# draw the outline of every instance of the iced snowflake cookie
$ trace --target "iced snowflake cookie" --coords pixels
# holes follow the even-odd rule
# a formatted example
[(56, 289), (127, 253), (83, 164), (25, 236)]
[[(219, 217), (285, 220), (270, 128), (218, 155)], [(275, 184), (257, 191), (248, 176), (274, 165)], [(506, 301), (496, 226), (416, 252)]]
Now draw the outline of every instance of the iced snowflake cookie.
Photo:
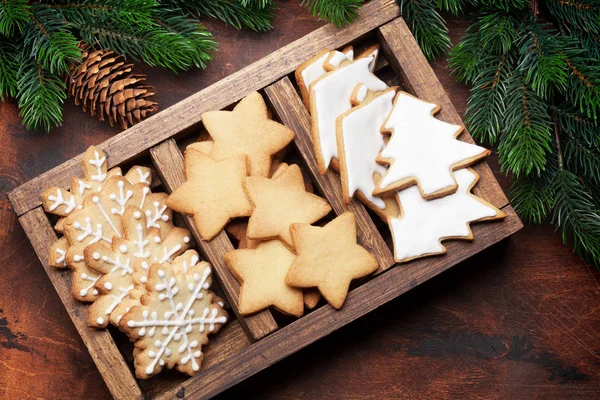
[(113, 236), (119, 238), (123, 237), (121, 218), (127, 206), (132, 205), (141, 208), (146, 216), (147, 227), (159, 229), (163, 237), (172, 229), (171, 212), (165, 205), (167, 195), (163, 193), (152, 193), (147, 183), (140, 182), (133, 184), (126, 177), (114, 176), (106, 181), (101, 191), (87, 196), (82, 203), (82, 208), (72, 213), (64, 220), (64, 233), (68, 246), (65, 252), (65, 259), (67, 264), (74, 272), (72, 282), (73, 296), (82, 301), (95, 301), (98, 296), (98, 290), (94, 287), (101, 275), (89, 268), (85, 262), (84, 251), (88, 245), (99, 242), (112, 243)]
[(338, 67), (343, 63), (353, 61), (354, 55), (352, 46), (349, 46), (341, 51), (324, 49), (298, 67), (295, 72), (295, 77), (301, 92), (302, 98), (307, 108), (310, 108), (309, 93), (309, 88), (310, 84), (329, 71), (325, 69), (325, 62), (329, 60), (328, 67)]
[(166, 203), (168, 207), (176, 211), (193, 215), (195, 224), (203, 240), (212, 240), (225, 226), (232, 218), (248, 216), (252, 213), (252, 207), (247, 197), (243, 187), (244, 180), (248, 174), (247, 158), (245, 154), (241, 154), (217, 161), (195, 149), (188, 147), (185, 152), (185, 167), (186, 181), (169, 196)]
[(445, 253), (447, 249), (440, 243), (444, 240), (453, 239), (473, 240), (473, 235), (469, 225), (472, 222), (500, 219), (505, 217), (505, 213), (470, 192), (479, 178), (473, 169), (462, 169), (454, 172), (454, 176), (458, 185), (458, 190), (453, 194), (431, 200), (423, 199), (417, 187), (413, 186), (398, 192), (402, 213), (401, 217), (388, 219), (393, 240), (395, 258), (397, 262), (404, 262), (421, 257)]
[(213, 111), (202, 114), (202, 120), (214, 143), (209, 156), (218, 161), (234, 156), (247, 155), (250, 175), (267, 177), (269, 173), (272, 157), (287, 146), (294, 139), (294, 132), (285, 126), (275, 121), (271, 120), (264, 100), (258, 92), (252, 92), (240, 101), (232, 111)]
[(476, 145), (460, 141), (456, 139), (463, 130), (462, 126), (454, 125), (438, 120), (433, 116), (441, 109), (437, 105), (425, 102), (403, 92), (399, 92), (396, 96), (391, 114), (382, 129), (393, 134), (389, 141), (378, 157), (378, 161), (391, 165), (373, 193), (376, 194), (398, 190), (416, 184), (424, 198), (431, 199), (453, 193), (457, 190), (457, 184), (452, 172), (469, 165), (490, 154), (489, 150)]
[(200, 261), (195, 251), (189, 250), (171, 263), (153, 264), (149, 268), (147, 281), (140, 299), (140, 304), (134, 306), (121, 318), (120, 327), (135, 342), (134, 363), (136, 376), (142, 380), (160, 372), (165, 367), (170, 369), (175, 367), (184, 374), (193, 375), (200, 371), (201, 363), (204, 356), (203, 348), (208, 342), (208, 335), (216, 333), (227, 320), (228, 315), (222, 306), (222, 302), (209, 290), (212, 281), (210, 264)]
[(250, 177), (246, 178), (244, 185), (253, 207), (252, 215), (249, 220), (247, 234), (250, 239), (263, 239), (280, 238), (289, 248), (293, 248), (289, 227), (294, 222), (312, 223), (318, 221), (330, 212), (331, 208), (325, 199), (306, 191), (302, 173), (297, 165), (291, 165), (280, 174), (271, 179), (260, 177)]
[(285, 282), (285, 276), (296, 257), (280, 240), (270, 240), (261, 243), (254, 249), (233, 250), (225, 254), (225, 261), (232, 272), (242, 282), (239, 301), (239, 310), (242, 315), (249, 315), (265, 309), (272, 306), (284, 313), (298, 317), (302, 316), (304, 310), (302, 290), (288, 286)]
[(343, 113), (350, 109), (353, 105), (351, 101), (352, 95), (358, 84), (362, 83), (367, 91), (378, 92), (386, 90), (388, 86), (373, 74), (371, 69), (375, 62), (376, 56), (372, 51), (369, 56), (359, 58), (348, 64), (324, 75), (310, 85), (310, 110), (312, 121), (312, 134), (318, 166), (321, 173), (325, 174), (333, 158), (337, 160), (336, 119)]
[(291, 231), (297, 255), (290, 268), (285, 279), (287, 285), (300, 288), (311, 288), (316, 287), (327, 301), (336, 309), (340, 309), (345, 300), (352, 280), (366, 276), (372, 273), (379, 267), (375, 257), (357, 243), (355, 220), (353, 213), (345, 212), (323, 227), (313, 226), (306, 224), (292, 224)]
[(396, 88), (391, 88), (378, 94), (372, 99), (342, 114), (337, 121), (337, 138), (340, 172), (343, 190), (343, 196), (346, 203), (350, 202), (353, 195), (384, 219), (388, 216), (398, 216), (400, 211), (395, 193), (376, 196), (372, 194), (376, 186), (375, 179), (384, 175), (387, 168), (376, 162), (376, 158), (385, 145), (383, 136), (381, 132), (381, 126), (388, 117), (392, 107), (392, 103)]
[[(120, 306), (134, 287), (133, 277), (135, 268), (142, 268), (140, 280), (145, 282), (148, 264), (170, 262), (178, 255), (184, 252), (189, 246), (191, 240), (189, 230), (175, 227), (169, 231), (166, 236), (162, 237), (160, 229), (153, 227), (148, 228), (146, 215), (141, 209), (129, 205), (121, 217), (122, 237), (113, 237), (111, 246), (101, 241), (87, 246), (84, 251), (85, 261), (89, 267), (103, 276), (94, 284), (99, 293), (99, 297), (90, 307), (88, 313), (88, 325), (99, 328), (107, 326), (109, 322), (117, 324), (126, 310)], [(146, 263), (137, 263), (136, 260), (146, 260)]]

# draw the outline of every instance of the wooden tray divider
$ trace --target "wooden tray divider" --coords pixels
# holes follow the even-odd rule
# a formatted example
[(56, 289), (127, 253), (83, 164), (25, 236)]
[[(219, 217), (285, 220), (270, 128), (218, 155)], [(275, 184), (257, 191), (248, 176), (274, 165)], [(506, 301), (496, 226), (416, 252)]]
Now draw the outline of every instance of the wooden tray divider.
[[(240, 283), (225, 264), (224, 253), (235, 249), (224, 230), (211, 241), (202, 240), (196, 227), (193, 218), (189, 216), (183, 216), (186, 224), (190, 230), (203, 257), (211, 263), (221, 287), (227, 298), (241, 326), (252, 340), (258, 340), (277, 330), (278, 326), (270, 311), (266, 310), (248, 317), (241, 316), (238, 312)], [(153, 163), (162, 181), (166, 191), (170, 193), (185, 182), (184, 163), (183, 156), (174, 139), (170, 139), (150, 149), (150, 155)]]
[(342, 194), (342, 187), (339, 174), (331, 169), (323, 176), (318, 170), (311, 137), (311, 121), (308, 111), (288, 77), (284, 78), (265, 88), (265, 92), (272, 106), (273, 111), (277, 114), (282, 123), (291, 128), (295, 133), (294, 144), (305, 161), (305, 165), (320, 190), (325, 196), (337, 215), (349, 211), (353, 213), (356, 219), (358, 243), (368, 249), (376, 258), (379, 264), (378, 271), (382, 271), (394, 265), (394, 259), (390, 249), (376, 227), (364, 206), (355, 199), (349, 205), (344, 202)]
[(143, 399), (141, 390), (129, 366), (118, 349), (108, 329), (98, 329), (90, 328), (87, 323), (87, 318), (89, 303), (80, 302), (73, 297), (71, 287), (71, 271), (60, 271), (48, 264), (48, 257), (51, 245), (57, 240), (57, 236), (42, 207), (38, 206), (19, 217), (19, 221), (23, 228), (45, 270), (77, 330), (102, 376), (109, 390), (115, 399)]
[[(423, 100), (439, 105), (441, 108), (436, 117), (442, 120), (454, 124), (463, 126), (464, 123), (419, 47), (403, 18), (397, 18), (377, 29), (378, 37), (383, 52), (391, 66), (400, 78), (401, 86), (408, 92)], [(473, 193), (483, 198), (492, 204), (499, 208), (506, 206), (509, 202), (486, 162), (479, 162), (472, 167), (480, 176), (480, 182), (473, 188)], [(470, 143), (475, 143), (466, 128), (458, 139)]]

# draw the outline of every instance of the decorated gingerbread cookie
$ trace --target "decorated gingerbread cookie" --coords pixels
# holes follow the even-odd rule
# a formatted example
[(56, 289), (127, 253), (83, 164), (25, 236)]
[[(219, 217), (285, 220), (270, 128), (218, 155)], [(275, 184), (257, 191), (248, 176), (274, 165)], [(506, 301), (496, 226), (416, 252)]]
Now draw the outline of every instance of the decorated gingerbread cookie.
[(417, 187), (413, 186), (398, 192), (402, 212), (401, 217), (388, 219), (393, 240), (395, 258), (397, 262), (404, 262), (426, 256), (445, 253), (447, 249), (440, 243), (444, 240), (453, 239), (473, 240), (473, 236), (469, 224), (473, 222), (491, 220), (504, 218), (505, 214), (500, 210), (482, 199), (470, 193), (479, 178), (473, 169), (462, 169), (454, 172), (454, 176), (458, 185), (458, 190), (453, 194), (431, 200), (423, 199)]
[(371, 100), (342, 114), (337, 121), (337, 141), (344, 200), (349, 203), (354, 194), (365, 204), (384, 219), (388, 216), (398, 216), (400, 212), (395, 193), (375, 197), (372, 193), (376, 186), (375, 181), (376, 177), (381, 177), (386, 171), (385, 167), (376, 162), (376, 158), (385, 145), (383, 136), (380, 131), (391, 110), (396, 88), (391, 88), (378, 94)]
[(302, 316), (304, 309), (304, 300), (302, 290), (288, 286), (285, 282), (286, 275), (296, 257), (280, 240), (270, 240), (261, 243), (254, 249), (233, 250), (225, 254), (225, 260), (230, 269), (242, 283), (239, 300), (239, 310), (242, 315), (249, 315), (273, 306), (283, 313), (298, 317)]
[(293, 287), (306, 288), (316, 287), (325, 298), (334, 308), (339, 309), (343, 304), (347, 295), (351, 281), (371, 274), (377, 269), (378, 264), (374, 256), (356, 242), (356, 230), (354, 214), (346, 212), (323, 227), (313, 226), (306, 224), (292, 224), (291, 230), (297, 257), (290, 268), (285, 280), (286, 284)]
[(211, 240), (219, 234), (231, 218), (249, 216), (252, 211), (252, 207), (243, 188), (243, 183), (248, 173), (247, 156), (243, 154), (217, 161), (195, 149), (188, 147), (185, 153), (185, 163), (186, 181), (171, 194), (167, 200), (167, 206), (176, 211), (193, 215), (196, 226), (203, 240)]
[(275, 178), (271, 179), (259, 177), (247, 177), (244, 185), (253, 207), (253, 211), (249, 221), (247, 234), (250, 239), (262, 239), (279, 238), (291, 249), (293, 246), (289, 228), (291, 224), (296, 222), (311, 223), (318, 221), (331, 211), (330, 205), (322, 198), (306, 191), (301, 171), (297, 165), (291, 165)]
[(374, 194), (395, 191), (416, 184), (424, 198), (430, 199), (456, 192), (457, 185), (452, 172), (476, 162), (489, 154), (489, 150), (476, 145), (456, 140), (464, 128), (436, 119), (433, 115), (441, 109), (434, 104), (425, 102), (403, 92), (399, 92), (396, 96), (391, 114), (383, 126), (383, 130), (393, 133), (389, 141), (378, 157), (378, 161), (390, 166), (375, 190)]
[[(103, 276), (94, 284), (99, 293), (99, 297), (89, 308), (88, 325), (99, 328), (104, 327), (110, 322), (117, 324), (125, 311), (120, 306), (134, 287), (133, 277), (135, 269), (146, 265), (146, 270), (142, 269), (139, 273), (141, 282), (146, 280), (147, 264), (169, 262), (187, 249), (190, 243), (190, 232), (185, 229), (175, 227), (163, 238), (158, 228), (148, 228), (146, 215), (137, 207), (129, 206), (121, 217), (122, 237), (113, 237), (111, 245), (100, 241), (86, 247), (84, 251), (86, 265)], [(137, 263), (136, 260), (147, 260), (146, 264)]]
[(375, 55), (371, 54), (370, 56), (357, 59), (348, 65), (337, 69), (322, 76), (310, 85), (310, 107), (312, 122), (312, 134), (318, 166), (321, 173), (325, 173), (332, 159), (337, 159), (336, 119), (353, 106), (351, 99), (356, 86), (361, 83), (370, 91), (379, 92), (387, 89), (387, 85), (373, 74), (370, 69), (370, 65), (374, 63)]
[(294, 139), (294, 132), (283, 125), (270, 119), (266, 105), (261, 95), (257, 92), (252, 92), (240, 101), (232, 111), (213, 111), (202, 114), (202, 122), (210, 134), (214, 142), (210, 155), (214, 159), (218, 161), (235, 156), (246, 155), (248, 159), (249, 169), (249, 175), (267, 177), (269, 173), (272, 157), (288, 145)]
[(166, 368), (176, 368), (180, 371), (189, 375), (193, 375), (199, 372), (204, 355), (203, 348), (208, 342), (208, 335), (216, 333), (227, 320), (228, 316), (220, 300), (209, 290), (212, 280), (210, 263), (200, 262), (196, 252), (189, 250), (171, 263), (153, 264), (149, 268), (147, 281), (139, 304), (132, 307), (123, 317), (120, 324), (121, 328), (135, 343), (134, 362), (136, 376), (141, 379), (146, 379)]

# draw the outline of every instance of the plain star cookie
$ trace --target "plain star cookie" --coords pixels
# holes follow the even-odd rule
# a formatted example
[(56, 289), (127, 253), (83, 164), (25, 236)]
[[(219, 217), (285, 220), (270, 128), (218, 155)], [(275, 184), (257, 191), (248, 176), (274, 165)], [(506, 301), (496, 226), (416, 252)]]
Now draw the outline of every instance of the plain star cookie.
[(339, 309), (343, 304), (347, 295), (351, 281), (371, 274), (378, 268), (378, 264), (374, 256), (356, 242), (356, 230), (354, 214), (346, 212), (323, 227), (312, 226), (305, 224), (292, 224), (291, 230), (297, 257), (290, 268), (285, 280), (286, 284), (293, 287), (306, 288), (316, 287), (323, 296), (334, 308)]
[(232, 111), (213, 111), (202, 114), (201, 119), (214, 142), (210, 155), (213, 159), (218, 160), (240, 155), (247, 155), (249, 164), (249, 175), (268, 177), (272, 157), (290, 143), (294, 137), (294, 132), (285, 126), (269, 118), (268, 110), (262, 96), (257, 92), (252, 92), (240, 101)]
[(352, 94), (357, 85), (361, 83), (370, 91), (375, 92), (387, 90), (387, 85), (373, 74), (369, 67), (375, 62), (376, 55), (372, 54), (369, 56), (360, 58), (349, 64), (324, 75), (310, 85), (310, 110), (312, 121), (312, 138), (320, 173), (325, 174), (332, 159), (337, 159), (336, 120), (341, 114), (350, 109), (353, 105), (351, 101)]
[(271, 179), (259, 177), (247, 177), (244, 185), (253, 207), (253, 211), (249, 220), (247, 234), (250, 239), (263, 239), (280, 238), (288, 247), (293, 248), (292, 240), (289, 228), (292, 223), (299, 222), (311, 224), (319, 220), (328, 214), (331, 210), (330, 205), (322, 198), (306, 191), (304, 181), (299, 167), (295, 164), (290, 166), (275, 178)]
[(223, 229), (230, 219), (237, 217), (249, 216), (252, 211), (252, 207), (243, 188), (243, 183), (248, 173), (247, 157), (243, 154), (217, 161), (193, 148), (188, 148), (185, 153), (185, 165), (186, 181), (169, 196), (166, 203), (168, 207), (176, 211), (192, 215), (203, 240), (212, 240)]
[(280, 240), (270, 240), (259, 244), (255, 249), (234, 250), (225, 254), (225, 260), (231, 271), (242, 282), (239, 298), (239, 310), (242, 315), (249, 315), (265, 309), (272, 306), (284, 313), (298, 317), (302, 316), (304, 309), (302, 290), (288, 286), (285, 282), (286, 275), (296, 257)]
[(471, 169), (462, 169), (454, 172), (454, 176), (458, 185), (457, 191), (453, 194), (431, 200), (424, 200), (416, 187), (411, 187), (398, 192), (402, 213), (401, 218), (389, 218), (389, 224), (393, 239), (395, 258), (397, 262), (404, 262), (426, 256), (445, 253), (446, 249), (440, 242), (449, 239), (459, 239), (472, 240), (473, 236), (469, 224), (473, 222), (491, 220), (504, 218), (505, 214), (500, 210), (469, 192), (480, 177)]
[(430, 199), (456, 192), (457, 184), (451, 172), (469, 165), (490, 154), (489, 150), (476, 145), (460, 141), (456, 139), (463, 130), (463, 126), (453, 125), (434, 118), (440, 107), (423, 101), (403, 92), (399, 92), (396, 96), (391, 114), (383, 126), (383, 130), (393, 133), (389, 141), (378, 157), (378, 161), (391, 165), (375, 190), (374, 194), (398, 190), (416, 184), (424, 198)]
[(374, 196), (372, 193), (376, 186), (375, 176), (383, 176), (387, 169), (375, 161), (378, 155), (385, 145), (383, 136), (380, 131), (382, 125), (390, 113), (396, 88), (395, 87), (382, 92), (369, 101), (342, 114), (337, 121), (337, 137), (340, 172), (343, 190), (343, 196), (346, 203), (350, 202), (353, 195), (384, 219), (388, 216), (398, 216), (400, 211), (395, 194), (385, 194), (381, 196)]
[(216, 333), (227, 320), (229, 314), (223, 309), (222, 302), (210, 290), (212, 269), (209, 263), (200, 262), (196, 252), (190, 250), (170, 263), (150, 265), (144, 294), (142, 294), (140, 304), (132, 307), (123, 317), (119, 327), (135, 342), (134, 363), (136, 376), (141, 379), (146, 379), (166, 368), (176, 368), (185, 374), (193, 375), (200, 371), (201, 362), (204, 356), (203, 348), (208, 342), (208, 335)]
[[(169, 262), (188, 248), (191, 240), (189, 230), (173, 227), (163, 239), (159, 228), (148, 228), (146, 216), (138, 207), (129, 206), (122, 215), (122, 237), (113, 237), (111, 246), (104, 242), (97, 242), (86, 247), (84, 251), (85, 261), (88, 267), (101, 274), (101, 278), (94, 284), (99, 293), (99, 297), (90, 307), (88, 311), (88, 325), (99, 328), (106, 327), (110, 321), (116, 325), (125, 312), (121, 306), (134, 288), (133, 275), (137, 268), (142, 270), (137, 272), (142, 275), (141, 280), (145, 282), (147, 272), (148, 264), (136, 263), (137, 259), (161, 264), (165, 262)], [(145, 264), (146, 270), (142, 269)]]

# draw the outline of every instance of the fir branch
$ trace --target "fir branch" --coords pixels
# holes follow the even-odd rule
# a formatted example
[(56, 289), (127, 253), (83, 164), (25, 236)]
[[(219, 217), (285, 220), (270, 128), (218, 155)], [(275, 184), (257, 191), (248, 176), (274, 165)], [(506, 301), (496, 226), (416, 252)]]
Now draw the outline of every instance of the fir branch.
[(504, 124), (504, 116), (506, 109), (505, 99), (506, 93), (506, 82), (511, 71), (514, 67), (514, 56), (510, 52), (502, 55), (495, 55), (489, 54), (483, 57), (477, 65), (480, 71), (474, 80), (470, 96), (467, 103), (466, 122), (474, 138), (483, 142), (494, 144), (502, 131)]
[(50, 8), (43, 4), (34, 4), (31, 8), (31, 20), (25, 29), (23, 41), (23, 46), (26, 56), (35, 58), (39, 64), (53, 74), (58, 74), (69, 71), (69, 63), (78, 60), (81, 55), (81, 51), (78, 45), (78, 41), (69, 29), (69, 27), (62, 14)]
[(25, 26), (30, 21), (30, 7), (27, 0), (4, 0), (0, 2), (0, 35), (9, 36), (7, 37), (13, 36), (16, 32), (22, 33)]
[(586, 187), (575, 174), (563, 168), (559, 170), (555, 176), (550, 189), (554, 200), (552, 214), (552, 223), (562, 230), (562, 237), (565, 244), (572, 239), (575, 253), (600, 267), (600, 215), (592, 197), (586, 189)]
[(339, 27), (341, 27), (354, 21), (358, 16), (358, 11), (362, 4), (362, 0), (303, 0), (303, 4), (305, 4), (314, 17), (328, 21)]
[(164, 5), (179, 8), (195, 17), (206, 16), (220, 20), (239, 29), (246, 27), (256, 31), (266, 31), (272, 28), (271, 23), (275, 6), (272, 1), (264, 1), (264, 7), (254, 7), (257, 1), (248, 1), (245, 7), (242, 0), (213, 0), (209, 1), (203, 0), (163, 0)]
[(479, 23), (476, 21), (467, 28), (466, 34), (462, 37), (457, 45), (450, 51), (450, 55), (448, 61), (448, 67), (453, 75), (458, 81), (462, 81), (468, 83), (472, 83), (475, 77), (479, 75), (479, 64), (480, 60), (485, 54), (481, 49), (481, 39), (479, 33)]
[(0, 101), (5, 101), (5, 97), (15, 97), (18, 89), (18, 78), (17, 73), (19, 66), (19, 58), (18, 47), (11, 41), (7, 38), (0, 36)]
[(212, 58), (212, 53), (217, 50), (217, 45), (211, 33), (194, 19), (182, 13), (181, 9), (161, 9), (155, 18), (156, 23), (165, 29), (182, 37), (188, 41), (189, 47), (194, 50), (191, 53), (191, 61), (196, 67), (204, 69), (206, 65)]
[(529, 21), (525, 35), (522, 37), (520, 45), (520, 58), (518, 66), (525, 74), (525, 82), (532, 87), (535, 92), (540, 96), (546, 99), (550, 98), (556, 91), (564, 91), (566, 87), (568, 76), (568, 68), (564, 56), (561, 51), (562, 46), (562, 42), (559, 37), (549, 24), (540, 23), (533, 16)]
[(68, 2), (57, 1), (52, 4), (48, 4), (48, 7), (60, 12), (66, 20), (77, 25), (81, 25), (91, 23), (98, 18), (108, 21), (116, 21), (120, 23), (141, 26), (147, 26), (151, 25), (153, 21), (152, 17), (157, 8), (158, 4), (156, 0), (96, 0), (92, 1), (84, 0), (72, 0)]
[(487, 10), (478, 20), (478, 27), (480, 38), (480, 42), (482, 46), (481, 50), (487, 50), (499, 54), (508, 52), (516, 41), (516, 38), (521, 34), (522, 28), (522, 20), (523, 14), (514, 12), (509, 13), (505, 12)]
[(584, 178), (594, 185), (600, 185), (600, 147), (588, 147), (575, 136), (571, 136), (563, 140), (563, 158), (565, 161), (565, 167), (570, 170), (575, 172), (583, 178)]
[(567, 82), (567, 89), (565, 93), (567, 99), (579, 108), (580, 111), (590, 117), (596, 119), (600, 110), (600, 65), (597, 60), (593, 60), (587, 55), (586, 50), (579, 47), (579, 43), (572, 36), (564, 39), (567, 43), (564, 48), (564, 55), (569, 71), (569, 78)]
[(479, 4), (485, 6), (492, 7), (505, 11), (524, 10), (528, 8), (530, 4), (530, 0), (479, 0)]
[(436, 3), (432, 0), (397, 0), (400, 6), (401, 13), (416, 40), (427, 59), (431, 60), (450, 49), (451, 43), (445, 21), (436, 9)]
[(456, 16), (463, 12), (464, 8), (470, 5), (475, 4), (477, 0), (436, 0), (436, 7), (443, 11), (449, 12)]
[(551, 107), (561, 131), (571, 135), (575, 135), (589, 147), (600, 146), (600, 126), (598, 121), (595, 121), (576, 111), (572, 106), (565, 102), (565, 103), (557, 107)]
[(552, 134), (551, 121), (547, 111), (547, 106), (544, 100), (538, 96), (525, 82), (525, 77), (518, 70), (510, 75), (506, 88), (506, 112), (504, 113), (505, 129), (501, 137), (498, 149), (500, 163), (503, 171), (510, 171), (517, 177), (535, 172), (538, 176), (546, 165), (546, 159), (551, 150)]
[(19, 90), (17, 96), (20, 113), (24, 126), (28, 129), (44, 129), (47, 133), (52, 128), (62, 123), (63, 104), (66, 97), (66, 85), (60, 77), (46, 69), (40, 64), (35, 62), (32, 58), (28, 59), (24, 58), (18, 73), (18, 84)]
[(530, 175), (518, 177), (513, 179), (510, 191), (511, 204), (520, 217), (526, 221), (538, 224), (542, 222), (547, 216), (552, 204), (552, 199), (549, 192), (549, 186), (547, 182), (536, 176)]
[(569, 25), (576, 30), (580, 29), (591, 33), (600, 34), (600, 5), (597, 0), (547, 0), (546, 3), (548, 8), (552, 15), (562, 23)]

